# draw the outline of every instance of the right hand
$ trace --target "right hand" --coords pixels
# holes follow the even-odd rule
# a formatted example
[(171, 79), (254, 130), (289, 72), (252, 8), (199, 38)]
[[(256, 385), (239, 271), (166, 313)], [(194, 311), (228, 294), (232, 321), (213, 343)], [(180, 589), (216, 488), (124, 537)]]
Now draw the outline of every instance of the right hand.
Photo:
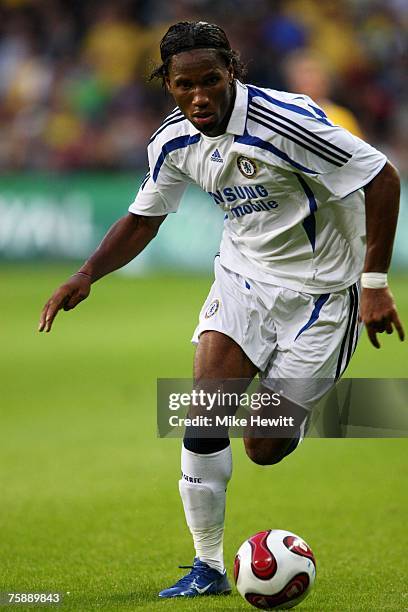
[(365, 324), (370, 341), (376, 349), (380, 349), (380, 344), (377, 338), (377, 334), (385, 332), (388, 334), (393, 334), (393, 328), (395, 328), (401, 341), (403, 341), (405, 336), (403, 327), (398, 315), (393, 296), (389, 287), (376, 289), (368, 288), (363, 288), (361, 297), (360, 312), (360, 320)]
[(91, 277), (82, 273), (76, 273), (64, 284), (57, 289), (46, 303), (42, 311), (39, 323), (38, 331), (50, 332), (54, 320), (59, 310), (63, 308), (66, 311), (74, 308), (82, 301), (87, 298), (90, 293), (91, 287)]

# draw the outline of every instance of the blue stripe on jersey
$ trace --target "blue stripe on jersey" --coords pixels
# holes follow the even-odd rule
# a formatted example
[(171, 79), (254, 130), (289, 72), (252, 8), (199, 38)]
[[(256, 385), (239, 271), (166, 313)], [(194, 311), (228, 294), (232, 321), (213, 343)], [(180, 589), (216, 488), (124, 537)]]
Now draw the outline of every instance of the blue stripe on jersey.
[[(295, 137), (288, 134), (272, 124), (262, 120), (258, 117), (250, 114), (248, 114), (248, 118), (260, 125), (276, 133), (281, 135), (304, 148), (312, 153), (317, 156), (334, 165), (338, 167), (342, 167), (345, 163), (343, 160), (342, 163), (338, 161), (331, 159), (322, 153), (323, 152), (318, 151), (301, 140)], [(250, 109), (253, 113), (258, 111)], [(284, 126), (282, 127), (285, 129), (291, 129)], [(256, 113), (263, 117), (265, 117), (260, 113)], [(320, 147), (317, 143), (316, 147)], [(294, 133), (299, 136), (295, 131)], [(278, 123), (277, 121), (278, 125), (283, 125)]]
[(293, 112), (316, 119), (326, 124), (331, 125), (324, 117), (315, 117), (317, 116), (304, 108), (291, 103), (284, 102), (273, 97), (262, 90), (248, 84), (248, 100), (251, 101), (253, 97), (260, 97), (279, 107), (284, 108)]
[(308, 199), (310, 214), (303, 220), (302, 224), (305, 231), (311, 244), (313, 252), (315, 251), (316, 229), (316, 222), (314, 213), (317, 211), (317, 205), (315, 197), (313, 192), (310, 187), (300, 174), (294, 173), (300, 183)]
[[(261, 105), (256, 102), (251, 102), (251, 110), (261, 114), (261, 110), (268, 116), (270, 121), (276, 121), (275, 117), (286, 124), (289, 124), (304, 134), (301, 135), (305, 140), (312, 141), (315, 146), (320, 146), (316, 143), (321, 143), (327, 152), (328, 152), (333, 156), (337, 157), (342, 160), (348, 161), (352, 156), (351, 154), (338, 147), (329, 141), (324, 139), (318, 135), (302, 126), (298, 123), (281, 114), (275, 112), (269, 108)], [(307, 137), (303, 135), (307, 133)], [(289, 131), (289, 126), (287, 128)], [(330, 151), (326, 150), (330, 149)]]
[(305, 96), (297, 96), (293, 99), (301, 99), (302, 101), (306, 101), (307, 105), (314, 110), (316, 114), (325, 119), (328, 119), (327, 115), (323, 110), (323, 109), (313, 104), (312, 104), (306, 100)]
[[(271, 115), (264, 114), (256, 109), (261, 108), (257, 103), (256, 108), (252, 105), (249, 109), (250, 114), (247, 116), (257, 123), (295, 142), (305, 149), (333, 164), (340, 167), (347, 163), (348, 159), (344, 154), (340, 155), (321, 144), (315, 139), (310, 138), (300, 131), (280, 122)], [(322, 151), (327, 154), (323, 155)], [(320, 151), (315, 150), (320, 148)]]
[(158, 175), (166, 157), (169, 153), (180, 148), (184, 148), (188, 146), (197, 143), (200, 139), (202, 135), (198, 134), (191, 136), (187, 134), (187, 135), (180, 136), (173, 139), (164, 144), (161, 150), (161, 152), (157, 160), (153, 173), (153, 181), (156, 182)]
[(233, 141), (238, 143), (256, 147), (266, 150), (274, 154), (278, 157), (284, 160), (297, 169), (309, 174), (319, 174), (317, 171), (307, 168), (293, 160), (284, 152), (280, 150), (272, 144), (257, 137), (251, 136), (249, 134), (241, 136), (235, 136)]
[(308, 184), (302, 176), (296, 173), (295, 174), (295, 175), (299, 181), (308, 198), (310, 212), (313, 213), (317, 211), (317, 205), (316, 200), (314, 194), (312, 190)]
[(325, 112), (319, 107), (308, 103), (308, 106), (314, 110), (321, 118), (328, 119), (328, 118)]
[(303, 220), (302, 225), (307, 235), (309, 240), (312, 247), (313, 253), (315, 250), (316, 226), (316, 223), (314, 215), (311, 214)]
[(154, 133), (150, 139), (148, 144), (151, 144), (161, 132), (163, 132), (168, 126), (184, 121), (185, 119), (184, 115), (180, 115), (182, 116), (176, 116), (171, 120), (164, 122), (162, 126)]
[(323, 294), (315, 301), (313, 310), (311, 315), (307, 323), (300, 329), (295, 338), (295, 341), (301, 334), (312, 326), (314, 322), (318, 320), (320, 312), (324, 304), (326, 303), (330, 296), (330, 293), (326, 294)]
[(143, 180), (141, 184), (141, 190), (143, 190), (147, 182), (150, 177), (150, 171), (147, 171)]

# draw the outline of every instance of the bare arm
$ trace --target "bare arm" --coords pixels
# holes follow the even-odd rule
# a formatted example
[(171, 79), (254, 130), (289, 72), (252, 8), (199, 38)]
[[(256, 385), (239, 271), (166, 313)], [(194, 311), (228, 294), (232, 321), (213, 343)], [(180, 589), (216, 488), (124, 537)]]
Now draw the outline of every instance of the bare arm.
[[(399, 207), (400, 185), (398, 174), (394, 167), (388, 162), (383, 169), (365, 188), (366, 227), (367, 239), (367, 247), (364, 268), (364, 272), (377, 272), (386, 273), (390, 265), (398, 215)], [(371, 343), (377, 348), (381, 348), (376, 335), (385, 331), (390, 335), (393, 331), (393, 326), (395, 327), (401, 340), (405, 339), (402, 325), (399, 319), (392, 293), (388, 288), (378, 289), (363, 288), (362, 292), (360, 318), (365, 323)]]
[(156, 235), (161, 224), (166, 216), (146, 217), (129, 213), (121, 218), (111, 227), (99, 246), (77, 273), (70, 277), (67, 282), (60, 286), (46, 303), (42, 311), (39, 324), (39, 331), (50, 331), (55, 317), (60, 309), (69, 310), (75, 307), (80, 302), (88, 297), (92, 283), (113, 271), (120, 268), (128, 263), (142, 251)]
[(149, 243), (156, 235), (162, 222), (163, 222), (166, 216), (154, 217), (143, 217), (129, 212), (127, 215), (119, 219), (109, 230), (96, 250), (89, 258), (80, 269), (79, 272), (90, 276), (92, 282), (94, 282), (107, 274), (124, 266), (137, 256)]

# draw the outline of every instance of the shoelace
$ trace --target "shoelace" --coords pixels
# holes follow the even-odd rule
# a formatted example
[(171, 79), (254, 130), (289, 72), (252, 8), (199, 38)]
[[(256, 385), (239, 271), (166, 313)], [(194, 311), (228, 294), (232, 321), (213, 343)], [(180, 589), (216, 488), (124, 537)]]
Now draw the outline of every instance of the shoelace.
[(199, 567), (196, 565), (187, 565), (185, 566), (178, 566), (179, 569), (189, 569), (191, 570), (187, 575), (183, 577), (177, 582), (177, 586), (182, 586), (186, 585), (190, 583), (192, 578), (200, 572), (201, 573), (207, 573), (208, 570), (211, 570), (211, 568), (205, 566), (201, 566)]

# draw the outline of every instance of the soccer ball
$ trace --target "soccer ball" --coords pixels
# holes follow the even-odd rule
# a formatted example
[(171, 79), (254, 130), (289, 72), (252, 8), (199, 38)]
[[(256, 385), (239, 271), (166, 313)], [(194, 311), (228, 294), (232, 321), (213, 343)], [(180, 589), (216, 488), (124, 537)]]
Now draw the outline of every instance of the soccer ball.
[(305, 541), (296, 535), (288, 531), (275, 529), (257, 533), (244, 542), (238, 550), (234, 563), (234, 577), (237, 588), (242, 597), (255, 607), (265, 610), (282, 609), (292, 608), (302, 601), (310, 592), (314, 583), (316, 571), (316, 562), (312, 551)]

